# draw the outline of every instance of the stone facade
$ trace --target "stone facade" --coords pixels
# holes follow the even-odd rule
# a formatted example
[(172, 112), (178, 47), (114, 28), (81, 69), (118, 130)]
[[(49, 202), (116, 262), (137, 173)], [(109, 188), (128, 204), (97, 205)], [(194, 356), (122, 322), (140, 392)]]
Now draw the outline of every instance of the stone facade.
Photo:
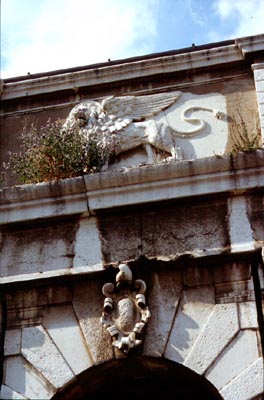
[[(133, 123), (138, 136), (141, 127), (145, 135), (153, 122), (185, 134), (178, 137), (175, 147), (180, 149), (181, 158), (161, 155), (151, 141), (122, 151), (104, 172), (56, 181), (25, 185), (12, 185), (15, 177), (5, 174), (6, 186), (1, 191), (0, 205), (1, 231), (1, 356), (3, 360), (1, 398), (42, 399), (72, 399), (97, 398), (100, 394), (144, 398), (150, 393), (164, 395), (173, 390), (184, 398), (254, 400), (263, 398), (263, 357), (264, 339), (263, 298), (264, 276), (262, 253), (264, 239), (263, 208), (264, 167), (262, 97), (262, 60), (264, 49), (263, 35), (199, 48), (186, 53), (164, 54), (71, 71), (4, 81), (1, 141), (1, 160), (6, 161), (7, 148), (17, 149), (19, 144), (17, 132), (25, 117), (42, 123), (47, 116), (67, 118), (73, 107), (87, 101), (99, 104), (111, 96), (123, 99), (162, 95), (180, 93), (179, 101), (158, 112)], [(232, 147), (240, 133), (242, 123), (250, 133), (260, 128), (258, 149), (232, 154)], [(191, 130), (202, 127), (197, 136), (188, 137), (188, 119), (193, 118)], [(147, 144), (155, 157), (150, 162)]]
[(263, 119), (264, 109), (263, 111), (264, 105), (264, 98), (263, 100), (264, 94), (264, 64), (262, 63), (258, 63), (253, 65), (254, 76), (256, 88), (258, 103), (258, 108), (260, 117), (262, 138), (263, 138), (264, 132)]

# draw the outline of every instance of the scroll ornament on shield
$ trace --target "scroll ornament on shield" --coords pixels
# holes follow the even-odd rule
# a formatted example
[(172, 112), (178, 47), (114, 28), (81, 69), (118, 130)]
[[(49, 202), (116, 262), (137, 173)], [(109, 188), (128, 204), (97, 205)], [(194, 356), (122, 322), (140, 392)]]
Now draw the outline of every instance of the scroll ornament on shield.
[(112, 345), (125, 353), (128, 353), (130, 349), (141, 345), (143, 337), (143, 331), (150, 317), (150, 312), (146, 303), (145, 295), (146, 285), (144, 281), (140, 279), (133, 281), (132, 273), (128, 265), (122, 263), (119, 267), (119, 271), (116, 276), (116, 286), (112, 283), (107, 283), (103, 285), (102, 291), (105, 296), (101, 322), (109, 333), (112, 339)]

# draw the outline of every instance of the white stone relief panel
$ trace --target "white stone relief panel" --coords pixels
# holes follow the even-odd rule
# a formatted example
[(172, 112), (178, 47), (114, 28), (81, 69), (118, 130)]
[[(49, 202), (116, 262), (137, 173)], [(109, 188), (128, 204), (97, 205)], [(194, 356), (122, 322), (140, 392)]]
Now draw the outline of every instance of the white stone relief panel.
[(239, 329), (237, 310), (237, 306), (234, 302), (229, 304), (216, 304), (212, 313), (206, 324), (202, 330), (187, 358), (184, 364), (199, 374), (203, 374), (216, 359), (233, 338)]
[(259, 356), (258, 345), (257, 339), (256, 332), (252, 330), (246, 330), (244, 331), (240, 331), (237, 337), (232, 341), (215, 362), (214, 364), (206, 374), (206, 378), (211, 382), (219, 389), (223, 388), (227, 384), (255, 361), (256, 361)]
[(22, 332), (22, 344), (21, 353), (51, 384), (57, 388), (61, 387), (67, 382), (74, 377), (73, 373), (67, 364), (56, 346), (42, 326), (24, 328)]
[(5, 356), (13, 355), (17, 355), (20, 354), (21, 344), (21, 329), (15, 329), (11, 330), (6, 330), (5, 333), (4, 352)]
[(182, 292), (180, 307), (175, 319), (173, 325), (165, 352), (165, 357), (179, 363), (183, 363), (187, 356), (214, 308), (214, 290), (212, 286), (201, 287), (187, 290)]
[[(98, 135), (99, 139), (107, 142), (109, 148), (115, 149), (115, 157), (130, 150), (136, 150), (143, 145), (148, 157), (147, 163), (158, 163), (157, 150), (167, 153), (167, 157), (177, 160), (184, 159), (192, 159), (220, 154), (224, 154), (228, 137), (228, 132), (225, 97), (219, 93), (215, 93), (204, 95), (195, 95), (191, 93), (178, 92), (172, 92), (138, 96), (124, 96), (120, 97), (110, 96), (100, 101), (87, 100), (74, 107), (65, 122), (64, 129), (73, 128), (79, 129), (81, 134), (88, 138), (92, 135)], [(167, 158), (164, 153), (162, 159)]]
[(252, 400), (255, 396), (263, 394), (263, 358), (259, 358), (253, 363), (245, 370), (221, 390), (220, 389), (220, 394), (223, 396), (224, 400)]
[(5, 360), (4, 369), (4, 384), (14, 391), (22, 395), (27, 398), (32, 399), (49, 399), (53, 395), (55, 391), (53, 387), (46, 381), (44, 377), (37, 373), (35, 369), (25, 360), (20, 356), (15, 356), (13, 357), (9, 357)]
[(92, 362), (83, 338), (80, 328), (73, 311), (72, 306), (63, 306), (59, 307), (54, 307), (47, 309), (44, 316), (43, 325), (44, 326), (59, 350), (75, 374), (77, 374), (88, 368), (92, 365)]
[(228, 139), (228, 130), (226, 104), (225, 96), (219, 93), (214, 93), (203, 95), (195, 95), (191, 93), (183, 93), (175, 104), (164, 111), (165, 116), (161, 117), (159, 116), (158, 120), (168, 124), (171, 128), (171, 133), (174, 138), (176, 146), (180, 148), (183, 159), (193, 159), (224, 154)]

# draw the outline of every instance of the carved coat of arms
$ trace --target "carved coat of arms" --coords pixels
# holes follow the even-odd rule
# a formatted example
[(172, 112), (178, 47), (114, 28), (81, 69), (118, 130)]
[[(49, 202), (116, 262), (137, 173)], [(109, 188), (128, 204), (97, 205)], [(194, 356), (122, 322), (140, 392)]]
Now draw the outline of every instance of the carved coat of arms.
[(126, 353), (132, 348), (137, 347), (142, 343), (143, 333), (145, 327), (150, 317), (150, 312), (146, 303), (145, 295), (146, 285), (144, 281), (140, 279), (133, 281), (132, 277), (132, 273), (128, 265), (122, 263), (119, 267), (119, 271), (116, 276), (116, 285), (109, 283), (104, 284), (102, 291), (105, 297), (101, 321), (103, 325), (109, 333), (112, 339), (112, 345), (122, 351)]

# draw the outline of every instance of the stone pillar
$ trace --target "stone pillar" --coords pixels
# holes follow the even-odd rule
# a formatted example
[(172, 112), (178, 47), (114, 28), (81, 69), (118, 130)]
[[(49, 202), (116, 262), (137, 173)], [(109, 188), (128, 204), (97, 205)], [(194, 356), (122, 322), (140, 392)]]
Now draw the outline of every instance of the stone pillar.
[(4, 342), (6, 319), (5, 305), (1, 293), (0, 295), (0, 388), (1, 388), (3, 377), (3, 370), (4, 352)]
[(257, 96), (258, 106), (260, 121), (261, 133), (262, 137), (262, 141), (264, 144), (264, 62), (260, 62), (262, 63), (257, 63), (252, 65), (253, 73), (254, 71), (254, 76), (256, 91)]

